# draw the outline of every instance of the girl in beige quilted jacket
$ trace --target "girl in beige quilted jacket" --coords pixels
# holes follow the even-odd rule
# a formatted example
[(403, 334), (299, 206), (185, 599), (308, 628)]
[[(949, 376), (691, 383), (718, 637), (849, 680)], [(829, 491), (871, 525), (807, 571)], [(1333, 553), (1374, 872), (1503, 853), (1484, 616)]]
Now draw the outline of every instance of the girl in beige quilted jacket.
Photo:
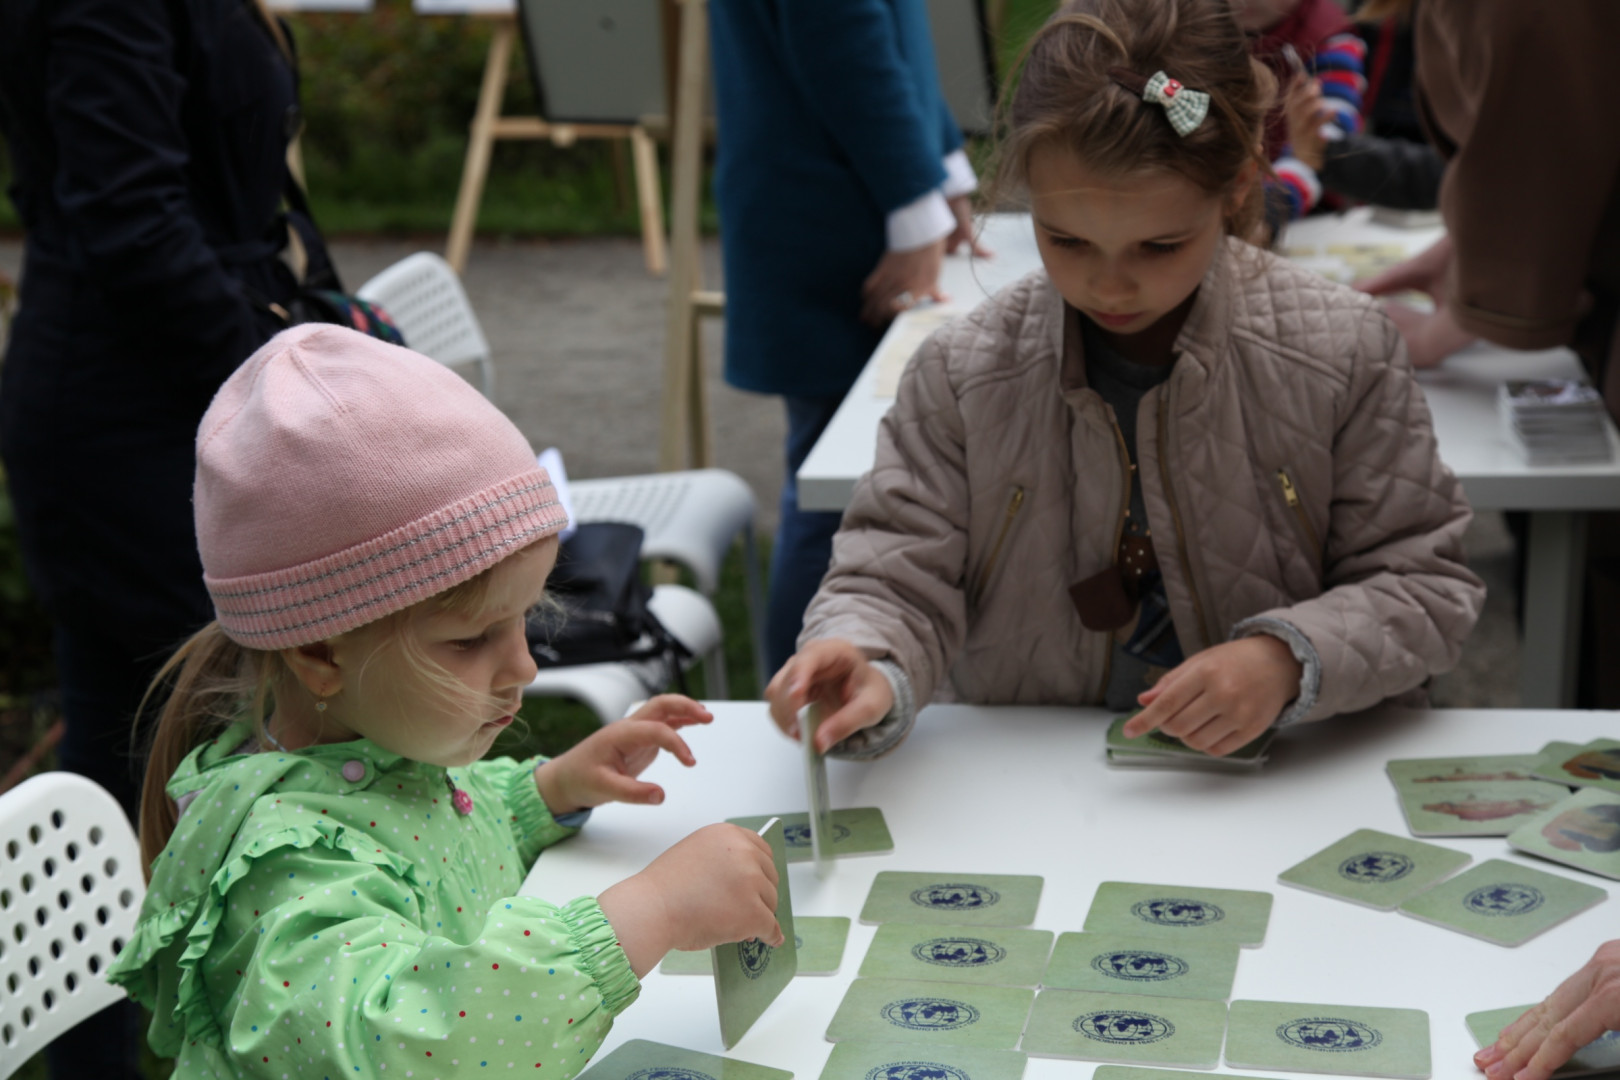
[(1429, 413), (1395, 329), (1369, 300), (1248, 244), (1262, 213), (1260, 129), (1275, 89), (1221, 0), (1074, 0), (1034, 36), (1004, 108), (998, 186), (1027, 192), (1043, 267), (932, 336), (912, 360), (881, 429), (874, 468), (859, 484), (835, 542), (832, 566), (807, 614), (799, 650), (767, 687), (774, 719), (793, 736), (802, 705), (823, 704), (818, 748), (864, 758), (896, 746), (926, 700), (1142, 707), (1126, 734), (1159, 729), (1212, 756), (1232, 753), (1274, 725), (1331, 716), (1411, 694), (1454, 663), (1483, 601), (1483, 585), (1464, 565), (1461, 538), (1471, 514), (1455, 479), (1438, 459)]

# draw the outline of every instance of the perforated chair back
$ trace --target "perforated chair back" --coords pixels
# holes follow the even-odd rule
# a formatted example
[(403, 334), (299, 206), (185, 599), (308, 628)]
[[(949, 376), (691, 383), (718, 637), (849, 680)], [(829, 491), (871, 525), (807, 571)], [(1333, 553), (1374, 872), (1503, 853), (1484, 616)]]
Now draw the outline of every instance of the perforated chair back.
[(475, 363), (479, 366), (481, 391), (489, 398), (493, 395), (493, 364), (487, 342), (458, 276), (445, 260), (431, 252), (418, 252), (388, 267), (362, 285), (356, 295), (380, 305), (393, 318), (410, 348), (451, 367)]
[(54, 772), (33, 777), (0, 797), (0, 981), (0, 1080), (10, 1075), (59, 1035), (125, 995), (105, 981), (105, 971), (133, 931), (145, 891), (136, 836), (117, 802), (99, 784), (72, 773)]

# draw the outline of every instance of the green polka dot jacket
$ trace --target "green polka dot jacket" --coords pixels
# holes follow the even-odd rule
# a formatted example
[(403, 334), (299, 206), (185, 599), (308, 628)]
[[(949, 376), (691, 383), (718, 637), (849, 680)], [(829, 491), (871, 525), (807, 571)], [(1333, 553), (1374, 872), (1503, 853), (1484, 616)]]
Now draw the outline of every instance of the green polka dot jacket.
[[(280, 752), (252, 753), (251, 729), (241, 724), (188, 755), (166, 788), (185, 810), (167, 847), (156, 861), (137, 928), (108, 975), (154, 1013), (148, 1041), (158, 1054), (176, 1059), (175, 1078), (477, 1077), (497, 1069), (568, 1080), (584, 1068), (620, 1012), (639, 994), (639, 983), (596, 901), (585, 896), (560, 907), (516, 892), (542, 849), (576, 832), (557, 823), (539, 796), (531, 774), (540, 760), (494, 759), (451, 770), (403, 759), (365, 740)], [(473, 799), (471, 814), (453, 809), (446, 775)]]

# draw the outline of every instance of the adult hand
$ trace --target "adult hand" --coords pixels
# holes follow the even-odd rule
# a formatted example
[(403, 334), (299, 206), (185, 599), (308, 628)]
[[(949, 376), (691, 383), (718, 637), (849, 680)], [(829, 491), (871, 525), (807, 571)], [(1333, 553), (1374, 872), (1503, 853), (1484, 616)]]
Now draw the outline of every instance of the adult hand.
[(1160, 678), (1157, 684), (1137, 697), (1144, 709), (1125, 725), (1122, 734), (1131, 739), (1156, 729), (1212, 756), (1220, 757), (1234, 752), (1255, 739), (1275, 721), (1289, 701), (1298, 696), (1303, 668), (1286, 643), (1268, 634), (1258, 634), (1202, 650)]
[(1320, 129), (1331, 117), (1331, 113), (1323, 103), (1320, 82), (1314, 78), (1292, 80), (1284, 99), (1284, 111), (1287, 124), (1289, 144), (1295, 157), (1318, 173), (1323, 169), (1325, 161), (1325, 142)]
[(1546, 1080), (1578, 1050), (1610, 1031), (1620, 1030), (1620, 939), (1601, 945), (1591, 960), (1543, 1001), (1504, 1029), (1494, 1044), (1477, 1052), (1473, 1060), (1493, 1080)]
[(774, 722), (791, 738), (799, 738), (798, 713), (806, 704), (819, 703), (823, 714), (816, 733), (817, 750), (823, 753), (854, 732), (874, 725), (893, 708), (893, 692), (888, 680), (872, 666), (862, 651), (842, 639), (826, 639), (811, 642), (787, 661), (767, 686), (766, 696)]
[(922, 247), (905, 252), (887, 251), (863, 284), (861, 320), (875, 327), (885, 327), (897, 314), (926, 299), (942, 303), (949, 298), (937, 288), (945, 250), (946, 239), (942, 238)]
[(681, 727), (712, 722), (712, 714), (697, 702), (680, 695), (661, 695), (650, 700), (630, 716), (600, 729), (563, 754), (540, 765), (534, 775), (540, 795), (555, 816), (612, 802), (658, 805), (664, 801), (664, 791), (660, 786), (635, 779), (655, 760), (660, 750), (667, 750), (689, 768), (696, 761), (685, 741), (674, 730)]
[(1407, 346), (1409, 359), (1415, 368), (1423, 369), (1438, 366), (1449, 356), (1473, 343), (1477, 339), (1457, 325), (1448, 307), (1441, 303), (1431, 312), (1425, 312), (1395, 300), (1387, 300), (1383, 306), (1385, 312), (1397, 326)]
[(969, 255), (975, 258), (993, 258), (993, 252), (978, 241), (975, 230), (972, 208), (972, 200), (970, 195), (954, 196), (947, 200), (956, 222), (955, 228), (945, 239), (945, 255), (953, 255), (963, 243), (969, 244)]
[(638, 978), (647, 974), (670, 949), (696, 950), (754, 938), (774, 947), (782, 945), (786, 938), (775, 916), (779, 881), (769, 845), (757, 833), (729, 824), (715, 824), (696, 831), (663, 853), (641, 872), (605, 890), (597, 900)]

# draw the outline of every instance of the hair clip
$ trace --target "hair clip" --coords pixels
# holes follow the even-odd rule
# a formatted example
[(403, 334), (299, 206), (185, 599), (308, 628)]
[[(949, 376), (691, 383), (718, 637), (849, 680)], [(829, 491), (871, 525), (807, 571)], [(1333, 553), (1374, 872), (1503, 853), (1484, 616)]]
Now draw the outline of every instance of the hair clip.
[(1210, 99), (1207, 93), (1189, 89), (1160, 70), (1148, 79), (1127, 68), (1115, 67), (1108, 71), (1114, 82), (1148, 102), (1162, 107), (1173, 128), (1182, 138), (1199, 128), (1208, 113)]

